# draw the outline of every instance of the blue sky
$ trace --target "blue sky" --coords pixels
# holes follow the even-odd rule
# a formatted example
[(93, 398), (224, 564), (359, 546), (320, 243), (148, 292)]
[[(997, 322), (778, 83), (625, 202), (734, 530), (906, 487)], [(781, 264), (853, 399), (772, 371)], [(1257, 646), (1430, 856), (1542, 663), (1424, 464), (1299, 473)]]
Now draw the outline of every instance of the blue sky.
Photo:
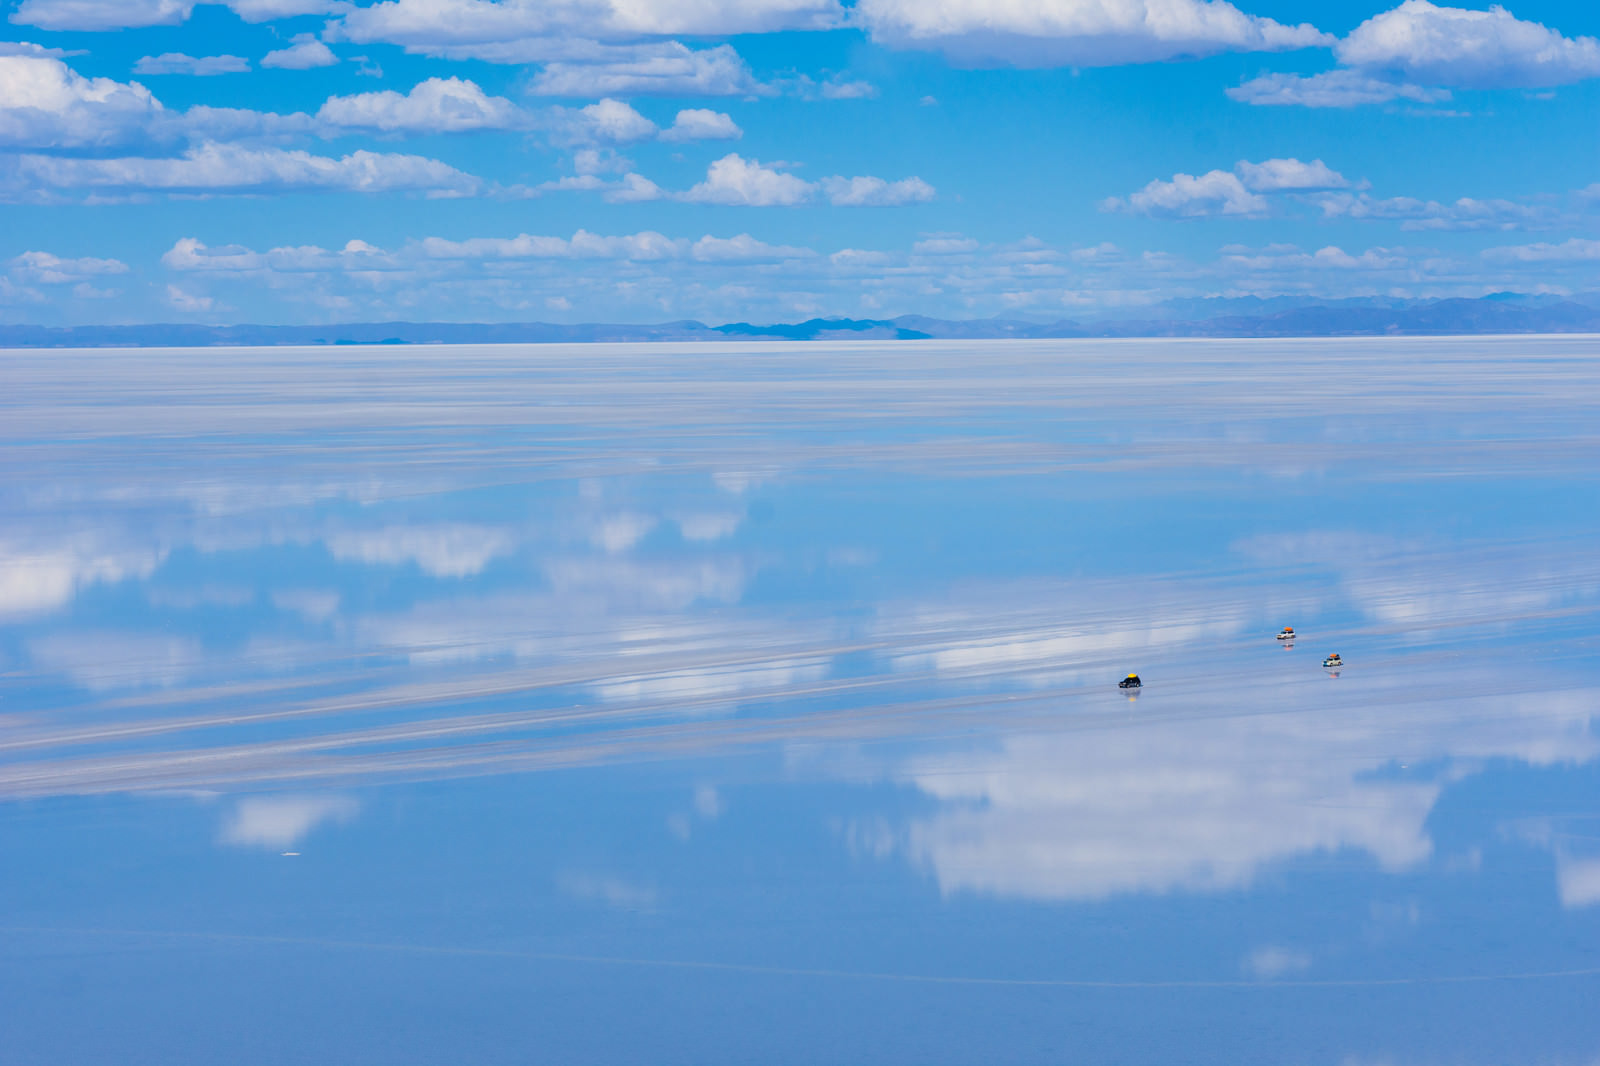
[(1600, 74), (1600, 12), (1587, 4), (1546, 0), (1504, 8), (1218, 0), (855, 0), (563, 0), (229, 0), (11, 0), (0, 42), (0, 321), (58, 324), (155, 321), (307, 322), (394, 319), (601, 321), (792, 319), (816, 314), (1073, 317), (1138, 309), (1167, 298), (1223, 295), (1426, 296), (1593, 291), (1600, 258), (1600, 178), (1593, 122)]

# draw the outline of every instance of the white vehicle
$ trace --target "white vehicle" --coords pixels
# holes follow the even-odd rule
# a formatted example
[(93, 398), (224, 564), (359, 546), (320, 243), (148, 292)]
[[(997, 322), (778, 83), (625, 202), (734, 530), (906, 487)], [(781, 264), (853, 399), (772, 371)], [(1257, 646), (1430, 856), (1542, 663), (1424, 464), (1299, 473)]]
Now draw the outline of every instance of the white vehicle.
[(1285, 626), (1277, 635), (1277, 640), (1291, 642), (1297, 638), (1293, 627), (1289, 626)]
[(1330, 655), (1323, 660), (1322, 665), (1327, 668), (1337, 668), (1344, 665), (1339, 654), (1335, 652)]

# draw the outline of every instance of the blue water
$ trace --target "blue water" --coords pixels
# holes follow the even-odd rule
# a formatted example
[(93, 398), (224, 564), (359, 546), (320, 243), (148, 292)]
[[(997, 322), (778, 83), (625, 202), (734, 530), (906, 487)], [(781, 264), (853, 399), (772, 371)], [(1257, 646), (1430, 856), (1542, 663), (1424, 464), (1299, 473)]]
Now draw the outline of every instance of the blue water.
[[(1579, 1063), (1600, 1057), (1600, 551), (1600, 339), (1524, 338), (1272, 342), (1058, 342), (0, 352), (0, 1063)], [(1132, 699), (1115, 684), (1136, 670), (1146, 684)]]

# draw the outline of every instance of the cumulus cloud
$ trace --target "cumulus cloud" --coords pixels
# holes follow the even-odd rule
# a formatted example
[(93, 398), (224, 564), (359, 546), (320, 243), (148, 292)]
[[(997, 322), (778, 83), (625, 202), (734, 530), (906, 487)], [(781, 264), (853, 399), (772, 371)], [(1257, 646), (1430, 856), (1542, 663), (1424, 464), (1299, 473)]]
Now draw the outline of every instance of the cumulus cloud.
[(1425, 105), (1450, 100), (1449, 90), (1423, 87), (1357, 70), (1336, 70), (1308, 76), (1285, 73), (1263, 75), (1224, 91), (1234, 100), (1257, 106), (1301, 106), (1315, 108), (1345, 108), (1403, 100)]
[(153, 122), (164, 115), (164, 109), (149, 91), (138, 83), (122, 83), (106, 78), (84, 78), (53, 57), (0, 55), (0, 148), (61, 149), (103, 148), (125, 144), (142, 137)]
[(1234, 168), (1246, 188), (1259, 192), (1291, 190), (1342, 188), (1351, 184), (1344, 176), (1331, 169), (1319, 158), (1308, 163), (1292, 158), (1273, 158), (1260, 163), (1241, 161)]
[(874, 40), (891, 47), (939, 50), (955, 61), (972, 64), (1008, 64), (1027, 67), (1062, 66), (1103, 66), (1204, 56), (1231, 51), (1277, 51), (1333, 44), (1333, 39), (1308, 24), (1290, 26), (1245, 13), (1224, 0), (1103, 0), (1094, 4), (1073, 0), (1057, 0), (999, 5), (984, 0), (860, 0), (854, 11), (855, 21), (866, 28)]
[(715, 161), (709, 166), (706, 178), (682, 195), (684, 199), (693, 202), (746, 206), (794, 206), (811, 200), (815, 190), (809, 182), (771, 166), (765, 166), (755, 159), (746, 160), (735, 152)]
[(580, 229), (570, 238), (522, 234), (512, 238), (476, 238), (460, 241), (431, 237), (418, 242), (425, 256), (438, 259), (586, 258), (644, 260), (675, 258), (683, 255), (683, 246), (653, 230), (625, 236), (602, 236)]
[(350, 0), (225, 0), (226, 6), (246, 22), (256, 23), (304, 15), (329, 15), (348, 9)]
[(337, 252), (314, 246), (279, 247), (262, 254), (238, 245), (211, 247), (195, 238), (180, 238), (160, 259), (164, 266), (174, 271), (219, 274), (243, 274), (267, 271), (286, 272), (312, 272), (338, 270), (368, 272), (385, 269), (399, 269), (400, 262), (384, 250), (359, 239), (349, 241)]
[(420, 156), (359, 151), (335, 159), (303, 151), (208, 143), (190, 149), (177, 159), (136, 157), (92, 159), (29, 155), (18, 156), (11, 169), (21, 192), (54, 193), (64, 190), (140, 190), (224, 193), (328, 189), (368, 193), (407, 190), (450, 195), (476, 192), (479, 180), (442, 162)]
[(435, 77), (418, 84), (405, 94), (390, 90), (329, 98), (319, 110), (315, 118), (329, 127), (345, 130), (366, 129), (390, 133), (426, 134), (486, 129), (523, 129), (530, 124), (530, 116), (515, 104), (503, 98), (487, 96), (475, 82), (454, 77), (440, 78)]
[(250, 70), (249, 61), (242, 57), (230, 55), (195, 57), (180, 53), (165, 53), (158, 56), (144, 56), (136, 62), (133, 69), (136, 75), (159, 75), (172, 74), (196, 76), (212, 76), (230, 73), (244, 73)]
[(521, 41), (572, 38), (611, 41), (679, 36), (714, 37), (795, 29), (824, 29), (839, 25), (842, 13), (836, 0), (700, 0), (694, 3), (660, 0), (575, 0), (562, 3), (534, 0), (387, 0), (345, 13), (339, 30), (352, 41), (394, 43), (420, 52), (445, 46), (467, 46)]
[(56, 48), (48, 48), (34, 43), (15, 41), (0, 41), (0, 56), (27, 56), (39, 58), (63, 58), (73, 55), (82, 55), (82, 51), (72, 51)]
[(819, 90), (823, 99), (866, 99), (875, 98), (878, 94), (877, 87), (865, 81), (831, 80), (824, 83)]
[(1335, 46), (1335, 54), (1343, 65), (1365, 69), (1391, 71), (1419, 84), (1465, 88), (1535, 88), (1563, 85), (1600, 75), (1600, 42), (1591, 37), (1568, 38), (1538, 23), (1518, 19), (1498, 4), (1485, 11), (1437, 6), (1427, 0), (1405, 0), (1398, 7), (1368, 19)]
[[(757, 81), (742, 58), (728, 44), (695, 51), (675, 41), (663, 44), (605, 49), (594, 59), (549, 61), (531, 81), (528, 91), (534, 95), (578, 97), (664, 95), (673, 96), (742, 96), (771, 94), (771, 88)], [(508, 62), (521, 62), (517, 48), (480, 46), (452, 51), (462, 56)]]
[(869, 175), (849, 178), (833, 177), (822, 179), (821, 186), (832, 205), (839, 206), (900, 206), (931, 201), (935, 196), (935, 188), (917, 176), (893, 182)]
[(685, 109), (678, 112), (671, 127), (661, 132), (660, 140), (671, 142), (680, 142), (702, 140), (736, 140), (742, 138), (743, 132), (728, 114), (706, 109)]
[(1542, 242), (1517, 246), (1507, 246), (1487, 249), (1481, 254), (1487, 259), (1505, 262), (1533, 263), (1586, 262), (1600, 260), (1600, 240), (1571, 238), (1563, 242), (1553, 243)]
[(1310, 254), (1292, 246), (1277, 246), (1255, 253), (1238, 250), (1224, 250), (1223, 263), (1254, 271), (1319, 270), (1361, 270), (1378, 271), (1406, 265), (1407, 259), (1382, 248), (1369, 249), (1359, 255), (1353, 255), (1336, 246), (1329, 245)]
[[(14, 23), (52, 30), (103, 31), (131, 28), (180, 24), (189, 18), (195, 7), (207, 0), (23, 0), (9, 19)], [(211, 0), (231, 9), (245, 21), (258, 22), (306, 14), (330, 14), (347, 6), (339, 0)]]
[(194, 0), (24, 0), (9, 18), (15, 24), (30, 25), (49, 30), (81, 30), (94, 31), (160, 25), (175, 25), (187, 19), (195, 5)]
[(200, 105), (181, 112), (167, 109), (142, 84), (102, 78), (84, 78), (53, 57), (31, 56), (0, 56), (0, 148), (81, 154), (135, 153), (144, 156), (163, 155), (180, 142), (274, 139), (315, 132), (315, 123), (310, 116), (298, 113), (289, 115)]
[(115, 259), (87, 257), (79, 258), (64, 258), (40, 251), (27, 251), (10, 260), (13, 273), (35, 283), (48, 284), (63, 284), (80, 282), (95, 278), (126, 273), (129, 269), (127, 264)]
[(1260, 217), (1270, 213), (1270, 203), (1263, 193), (1341, 188), (1351, 183), (1319, 159), (1307, 163), (1293, 158), (1276, 158), (1257, 163), (1241, 159), (1231, 171), (1214, 170), (1198, 176), (1178, 173), (1170, 180), (1155, 180), (1126, 198), (1112, 198), (1103, 202), (1102, 209), (1159, 217), (1198, 217), (1214, 215)]
[(552, 108), (545, 120), (552, 128), (552, 139), (561, 144), (624, 144), (655, 137), (659, 132), (657, 126), (627, 103), (616, 99), (607, 98), (579, 109)]
[[(751, 261), (772, 261), (815, 257), (816, 253), (810, 249), (784, 245), (773, 245), (762, 242), (745, 233), (731, 238), (718, 238), (707, 235), (695, 242), (690, 251), (694, 259), (707, 262)], [(689, 533), (690, 526), (680, 523), (687, 537)]]
[(204, 294), (193, 293), (178, 286), (169, 284), (166, 288), (167, 303), (180, 313), (203, 313), (211, 311), (215, 305), (214, 299)]
[(1334, 47), (1335, 56), (1344, 68), (1308, 76), (1284, 73), (1267, 74), (1226, 91), (1231, 98), (1255, 105), (1343, 108), (1401, 100), (1429, 104), (1450, 99), (1450, 89), (1548, 88), (1600, 76), (1600, 42), (1591, 37), (1569, 38), (1541, 24), (1519, 19), (1499, 4), (1483, 10), (1439, 6), (1427, 0), (1405, 0), (1398, 7), (1367, 19)]
[(1323, 196), (1315, 201), (1325, 217), (1364, 220), (1399, 221), (1402, 229), (1410, 231), (1443, 230), (1510, 230), (1548, 225), (1552, 219), (1550, 208), (1499, 199), (1460, 198), (1450, 203), (1406, 197), (1375, 198), (1367, 194), (1342, 193)]
[(327, 46), (312, 34), (298, 35), (288, 47), (270, 52), (261, 60), (261, 67), (268, 68), (303, 70), (336, 65), (341, 61)]
[(877, 177), (829, 177), (813, 183), (786, 172), (777, 165), (766, 165), (733, 153), (711, 163), (705, 180), (680, 195), (681, 199), (691, 202), (744, 206), (795, 206), (812, 201), (820, 193), (836, 206), (896, 206), (929, 201), (935, 196), (934, 187), (917, 177), (891, 182)]
[(1251, 192), (1236, 173), (1214, 170), (1198, 176), (1182, 173), (1175, 174), (1171, 180), (1153, 180), (1142, 189), (1125, 198), (1111, 198), (1103, 202), (1102, 209), (1159, 217), (1198, 217), (1214, 215), (1263, 216), (1269, 213), (1269, 203), (1265, 197)]

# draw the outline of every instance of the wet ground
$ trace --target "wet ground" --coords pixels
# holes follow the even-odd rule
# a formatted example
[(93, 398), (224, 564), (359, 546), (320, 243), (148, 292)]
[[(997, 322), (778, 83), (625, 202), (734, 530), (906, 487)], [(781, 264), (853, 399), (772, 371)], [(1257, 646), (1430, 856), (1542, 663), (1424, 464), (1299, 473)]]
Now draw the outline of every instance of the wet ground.
[(0, 353), (0, 1063), (1033, 1063), (1585, 1063), (1600, 1057), (1600, 616), (1600, 340), (1499, 339), (409, 348)]

